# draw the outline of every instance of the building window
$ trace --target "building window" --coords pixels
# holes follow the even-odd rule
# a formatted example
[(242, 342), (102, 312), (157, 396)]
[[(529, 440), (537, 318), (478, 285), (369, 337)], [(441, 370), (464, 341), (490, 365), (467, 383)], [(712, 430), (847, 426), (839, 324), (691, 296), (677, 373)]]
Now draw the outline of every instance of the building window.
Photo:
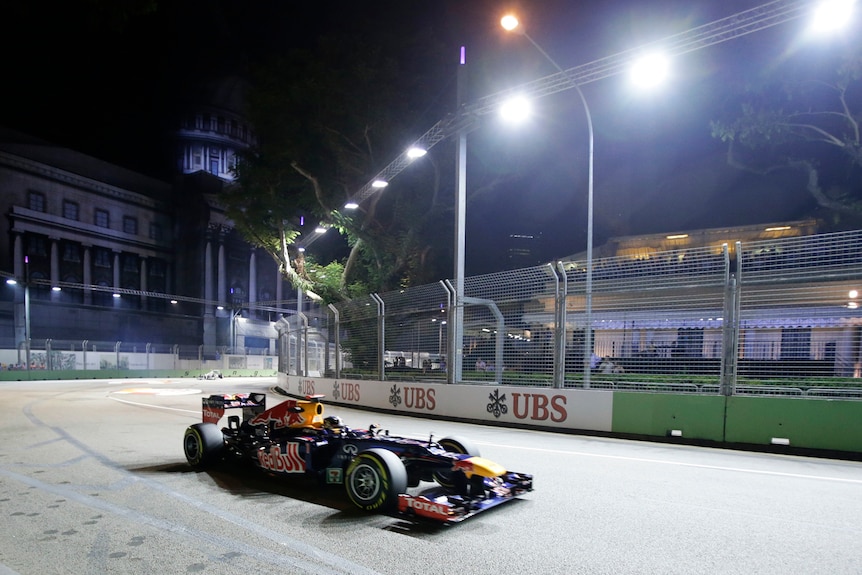
[(191, 169), (200, 169), (203, 163), (202, 156), (202, 148), (199, 146), (194, 146), (192, 150), (192, 162)]
[(164, 262), (158, 259), (152, 259), (149, 268), (150, 275), (153, 277), (165, 277), (165, 266)]
[(79, 207), (78, 203), (64, 199), (63, 204), (63, 217), (67, 219), (78, 221), (79, 219)]
[(29, 236), (27, 243), (27, 251), (28, 255), (37, 256), (47, 256), (47, 251), (45, 238), (40, 236)]
[(159, 241), (163, 239), (163, 234), (161, 225), (155, 222), (151, 222), (149, 228), (149, 236), (151, 240)]
[(137, 218), (130, 216), (123, 216), (123, 229), (124, 233), (133, 235), (137, 235), (138, 229), (138, 223)]
[(39, 192), (34, 192), (32, 191), (28, 193), (28, 206), (30, 210), (41, 212), (46, 212), (46, 199), (44, 194)]
[(63, 260), (67, 262), (80, 262), (80, 250), (79, 245), (71, 242), (64, 243), (63, 256)]
[(111, 268), (111, 261), (110, 252), (107, 250), (102, 248), (98, 248), (94, 250), (94, 266), (104, 268)]
[(132, 254), (124, 254), (122, 257), (122, 268), (124, 272), (138, 272), (138, 259), (136, 255)]
[(96, 208), (94, 216), (94, 224), (99, 227), (109, 228), (109, 212), (106, 210)]

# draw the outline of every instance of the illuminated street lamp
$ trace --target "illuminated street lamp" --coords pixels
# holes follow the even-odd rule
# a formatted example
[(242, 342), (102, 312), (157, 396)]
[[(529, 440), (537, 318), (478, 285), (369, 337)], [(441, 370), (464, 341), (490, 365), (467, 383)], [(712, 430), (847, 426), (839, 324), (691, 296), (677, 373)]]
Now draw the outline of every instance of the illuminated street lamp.
[[(592, 354), (592, 313), (593, 267), (594, 157), (594, 133), (591, 113), (586, 99), (579, 85), (526, 31), (515, 15), (506, 15), (501, 20), (501, 24), (504, 29), (515, 32), (525, 37), (556, 70), (567, 78), (581, 100), (585, 114), (589, 141), (588, 156), (588, 187), (587, 230), (585, 300), (585, 332), (584, 339), (583, 372), (584, 388), (590, 388)], [(650, 52), (642, 55), (630, 65), (630, 78), (640, 88), (651, 88), (664, 83), (669, 73), (669, 65), (666, 56), (660, 52)], [(511, 116), (516, 111), (522, 114), (525, 104), (508, 102), (509, 109), (503, 112)]]
[(851, 18), (855, 2), (855, 0), (824, 0), (815, 6), (810, 25), (810, 31), (815, 34), (826, 34), (844, 28)]
[[(588, 196), (587, 219), (587, 252), (585, 298), (585, 326), (583, 368), (584, 388), (590, 388), (590, 369), (592, 350), (592, 294), (593, 272), (593, 225), (594, 169), (594, 133), (591, 113), (586, 99), (578, 84), (570, 79), (570, 83), (577, 93), (582, 103), (586, 119), (588, 135)], [(516, 17), (512, 15), (506, 15), (501, 20), (501, 24), (504, 29), (518, 33), (525, 37), (542, 55), (549, 62), (562, 74), (568, 76), (561, 66), (537, 43), (529, 35)]]

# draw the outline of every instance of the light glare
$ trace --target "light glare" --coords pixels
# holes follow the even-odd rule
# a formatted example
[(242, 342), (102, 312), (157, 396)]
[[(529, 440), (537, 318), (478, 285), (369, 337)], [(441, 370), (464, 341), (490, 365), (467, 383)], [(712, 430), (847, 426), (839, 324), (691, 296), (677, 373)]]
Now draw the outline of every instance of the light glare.
[(644, 88), (653, 88), (662, 84), (667, 80), (670, 72), (670, 67), (668, 59), (664, 54), (658, 52), (643, 55), (632, 64), (630, 75), (632, 82), (637, 86)]
[(418, 147), (412, 147), (407, 150), (407, 156), (412, 159), (423, 157), (427, 152), (426, 150)]
[(843, 28), (851, 18), (854, 5), (854, 0), (823, 0), (814, 10), (811, 26), (811, 30), (818, 34), (822, 34), (832, 32)]
[(519, 25), (519, 21), (516, 16), (510, 14), (506, 14), (501, 20), (501, 25), (504, 29), (508, 31), (512, 31), (516, 29)]
[(500, 114), (502, 118), (508, 122), (518, 123), (523, 121), (531, 115), (532, 109), (530, 102), (525, 98), (521, 96), (517, 96), (504, 101), (500, 108)]

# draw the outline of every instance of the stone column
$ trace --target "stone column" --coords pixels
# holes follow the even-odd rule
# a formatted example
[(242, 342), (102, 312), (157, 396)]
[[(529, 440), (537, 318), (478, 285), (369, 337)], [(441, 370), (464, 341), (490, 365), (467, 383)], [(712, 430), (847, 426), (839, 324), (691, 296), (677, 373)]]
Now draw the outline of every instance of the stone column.
[(52, 287), (57, 286), (60, 280), (59, 261), (59, 242), (57, 238), (50, 238), (51, 243), (50, 252), (50, 279)]
[[(218, 256), (218, 278), (217, 282), (218, 296), (219, 300), (227, 299), (226, 274), (226, 260), (224, 240), (224, 234), (220, 233), (219, 239)], [(226, 315), (230, 312), (227, 309), (223, 311), (222, 315)], [(229, 301), (228, 303), (233, 303)]]
[[(143, 292), (148, 292), (148, 269), (146, 256), (140, 256), (140, 290)], [(141, 309), (147, 309), (147, 296), (143, 293), (140, 299), (141, 305)]]
[[(113, 264), (113, 286), (115, 294), (119, 294), (121, 286), (121, 260), (119, 251), (114, 251)], [(121, 306), (121, 298), (115, 298), (113, 298), (113, 306), (117, 308)]]
[(14, 311), (14, 327), (15, 341), (16, 345), (26, 340), (26, 314), (24, 296), (26, 276), (24, 261), (23, 238), (22, 234), (15, 234), (13, 251), (14, 255), (13, 268), (13, 272), (16, 280), (20, 284), (15, 288), (21, 288), (15, 290)]
[(92, 291), (90, 287), (92, 282), (91, 246), (84, 245), (83, 262), (82, 266), (83, 268), (83, 282), (84, 286), (83, 301), (85, 305), (92, 305)]
[(204, 298), (206, 302), (205, 305), (205, 315), (211, 316), (213, 313), (213, 306), (212, 302), (214, 298), (213, 295), (212, 272), (213, 263), (212, 252), (212, 243), (211, 239), (207, 239), (205, 250), (204, 275)]
[(213, 254), (212, 237), (214, 229), (212, 225), (207, 231), (204, 259), (204, 299), (205, 301), (203, 311), (203, 343), (209, 354), (213, 351), (217, 343), (217, 329), (216, 318), (214, 314), (215, 310), (214, 299), (213, 270)]
[(14, 238), (14, 252), (13, 270), (16, 280), (20, 281), (24, 281), (24, 263), (23, 242), (23, 238), (21, 234), (17, 233)]
[(120, 264), (120, 252), (114, 250), (113, 267), (113, 286), (115, 290), (119, 293), (121, 273)]

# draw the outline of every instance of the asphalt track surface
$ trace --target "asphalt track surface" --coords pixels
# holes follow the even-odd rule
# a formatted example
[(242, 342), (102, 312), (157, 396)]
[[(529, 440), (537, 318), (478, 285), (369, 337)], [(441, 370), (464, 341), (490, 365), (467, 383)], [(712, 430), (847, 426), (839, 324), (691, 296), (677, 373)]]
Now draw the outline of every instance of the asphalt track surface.
[(62, 574), (249, 573), (399, 575), (529, 573), (533, 574), (862, 573), (862, 463), (609, 439), (460, 424), (327, 407), (355, 428), (378, 423), (395, 434), (420, 437), (458, 435), (472, 439), (486, 456), (513, 470), (535, 474), (535, 491), (455, 526), (437, 526), (355, 511), (339, 487), (321, 488), (308, 481), (278, 481), (253, 472), (190, 470), (182, 453), (182, 434), (188, 425), (200, 420), (200, 398), (211, 393), (266, 391), (274, 381), (244, 379), (209, 382), (185, 379), (3, 383), (0, 413), (0, 574)]

